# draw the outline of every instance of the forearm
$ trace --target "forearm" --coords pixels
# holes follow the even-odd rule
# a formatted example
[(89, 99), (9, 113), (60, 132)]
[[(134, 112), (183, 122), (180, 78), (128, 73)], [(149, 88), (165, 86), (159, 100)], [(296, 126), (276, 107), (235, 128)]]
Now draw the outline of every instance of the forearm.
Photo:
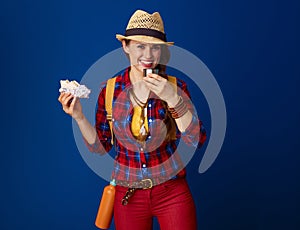
[[(192, 114), (188, 109), (187, 112), (185, 114), (178, 118), (174, 119), (180, 132), (184, 132), (191, 122), (192, 120)], [(174, 108), (176, 105), (179, 101), (180, 98), (177, 94), (176, 96), (171, 98), (167, 101), (168, 107)]]
[(179, 130), (181, 131), (179, 132), (185, 132), (186, 129), (190, 124), (192, 120), (192, 113), (189, 111), (187, 111), (182, 117), (175, 119), (175, 121)]
[(197, 113), (194, 108), (193, 104), (190, 99), (190, 95), (185, 83), (179, 80), (180, 84), (176, 85), (183, 91), (173, 97), (169, 97), (167, 101), (169, 111), (174, 119), (178, 128), (181, 133), (182, 138), (186, 144), (194, 146), (201, 147), (205, 141), (206, 137), (206, 132), (202, 124), (201, 120), (198, 119)]
[(84, 115), (80, 118), (74, 120), (77, 122), (77, 123), (84, 139), (91, 145), (95, 143), (96, 141), (97, 133), (95, 127), (93, 127), (89, 121), (88, 121)]

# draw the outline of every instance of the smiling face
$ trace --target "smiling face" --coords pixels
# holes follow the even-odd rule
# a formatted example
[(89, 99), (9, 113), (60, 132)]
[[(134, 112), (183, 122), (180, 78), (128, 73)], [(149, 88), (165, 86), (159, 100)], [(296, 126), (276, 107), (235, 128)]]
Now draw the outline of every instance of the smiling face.
[(138, 71), (143, 72), (143, 69), (154, 68), (158, 65), (160, 60), (161, 54), (161, 45), (157, 44), (152, 44), (140, 42), (132, 40), (126, 43), (123, 39), (122, 43), (124, 51), (128, 54), (130, 61), (131, 66), (134, 66)]

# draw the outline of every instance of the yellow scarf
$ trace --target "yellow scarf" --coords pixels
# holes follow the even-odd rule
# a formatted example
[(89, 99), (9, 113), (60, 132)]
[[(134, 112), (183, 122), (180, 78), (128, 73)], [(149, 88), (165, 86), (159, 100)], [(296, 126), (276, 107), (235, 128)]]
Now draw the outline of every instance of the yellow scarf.
[(137, 138), (137, 140), (141, 141), (145, 141), (147, 137), (149, 129), (148, 124), (147, 118), (147, 114), (143, 111), (146, 109), (137, 105), (133, 108), (134, 110), (131, 125), (131, 130), (133, 134), (133, 136)]

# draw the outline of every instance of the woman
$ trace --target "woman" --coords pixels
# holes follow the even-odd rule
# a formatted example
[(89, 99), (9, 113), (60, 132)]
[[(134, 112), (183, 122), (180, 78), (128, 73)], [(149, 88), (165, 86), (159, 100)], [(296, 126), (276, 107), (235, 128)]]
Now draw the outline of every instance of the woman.
[[(174, 42), (167, 42), (162, 20), (158, 12), (151, 14), (138, 9), (131, 17), (127, 26), (125, 35), (116, 35), (117, 40), (121, 41), (123, 49), (130, 62), (130, 67), (115, 78), (113, 97), (113, 110), (112, 119), (107, 116), (107, 109), (105, 105), (108, 86), (105, 82), (98, 98), (95, 128), (91, 125), (82, 112), (80, 101), (69, 93), (61, 93), (58, 99), (61, 103), (64, 111), (75, 119), (81, 131), (87, 146), (92, 152), (106, 153), (114, 146), (116, 153), (114, 172), (111, 177), (117, 182), (114, 209), (115, 226), (117, 230), (142, 230), (152, 229), (152, 217), (156, 216), (162, 230), (197, 229), (195, 207), (191, 194), (185, 179), (186, 171), (176, 150), (180, 137), (187, 145), (201, 146), (206, 138), (205, 132), (193, 109), (186, 85), (181, 79), (173, 79), (165, 74), (166, 65), (170, 57), (168, 47)], [(157, 73), (147, 73), (149, 68)], [(112, 120), (113, 131), (109, 127)]]

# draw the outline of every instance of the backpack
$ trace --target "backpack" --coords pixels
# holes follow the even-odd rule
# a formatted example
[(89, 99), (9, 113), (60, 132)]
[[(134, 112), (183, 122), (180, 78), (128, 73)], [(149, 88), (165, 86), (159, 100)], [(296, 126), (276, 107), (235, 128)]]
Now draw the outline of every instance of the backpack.
[[(105, 99), (105, 107), (107, 114), (106, 116), (109, 123), (111, 134), (113, 134), (112, 119), (112, 106), (114, 93), (115, 87), (115, 82), (117, 77), (112, 77), (114, 78), (111, 78), (107, 81)], [(168, 80), (173, 86), (176, 92), (177, 92), (177, 81), (176, 77), (168, 75)], [(111, 144), (113, 144), (113, 137), (111, 140)]]

